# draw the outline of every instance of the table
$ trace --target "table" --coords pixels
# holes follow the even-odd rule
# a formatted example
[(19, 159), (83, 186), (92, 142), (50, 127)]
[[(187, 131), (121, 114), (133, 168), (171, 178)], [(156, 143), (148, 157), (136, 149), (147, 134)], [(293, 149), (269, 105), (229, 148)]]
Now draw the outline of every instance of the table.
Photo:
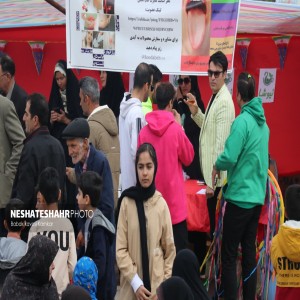
[(209, 216), (206, 201), (206, 194), (195, 194), (201, 189), (206, 189), (206, 185), (199, 185), (196, 180), (185, 180), (185, 190), (187, 197), (187, 209), (188, 213), (187, 218), (187, 223), (188, 231), (210, 232), (210, 227)]

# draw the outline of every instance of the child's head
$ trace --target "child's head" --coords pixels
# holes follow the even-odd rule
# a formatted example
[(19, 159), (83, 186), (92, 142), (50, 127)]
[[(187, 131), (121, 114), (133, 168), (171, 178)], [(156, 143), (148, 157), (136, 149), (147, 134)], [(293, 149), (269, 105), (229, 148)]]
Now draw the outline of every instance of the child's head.
[(98, 205), (102, 187), (102, 180), (101, 176), (97, 173), (93, 171), (87, 171), (83, 173), (82, 173), (77, 182), (78, 188), (78, 190), (77, 199), (80, 210), (85, 210), (89, 205), (93, 207), (97, 207)]
[[(6, 206), (5, 211), (5, 218), (4, 222), (5, 226), (9, 233), (10, 232), (19, 232), (24, 228), (25, 224), (25, 218), (19, 218), (15, 217), (12, 215), (12, 211), (17, 214), (17, 211), (24, 210), (25, 207), (24, 202), (19, 199), (15, 198), (14, 198), (10, 200)], [(19, 215), (21, 214), (19, 211)]]
[(290, 186), (286, 189), (285, 196), (285, 209), (286, 217), (290, 220), (300, 221), (300, 185), (298, 184), (294, 184)]
[(151, 144), (147, 143), (143, 143), (138, 149), (136, 155), (135, 166), (136, 164), (136, 170), (138, 185), (142, 186), (143, 188), (147, 188), (154, 182), (157, 169), (157, 159), (156, 152), (154, 148)]
[(46, 209), (47, 205), (54, 204), (52, 203), (57, 203), (60, 197), (61, 191), (60, 193), (59, 176), (57, 170), (52, 167), (47, 167), (40, 174), (37, 186), (37, 201), (36, 208), (41, 210)]
[(79, 259), (75, 267), (73, 275), (73, 279), (74, 285), (83, 287), (84, 289), (88, 291), (92, 298), (92, 299), (96, 299), (97, 286), (98, 276), (98, 270), (96, 265), (93, 260), (89, 257), (83, 256), (83, 257)]

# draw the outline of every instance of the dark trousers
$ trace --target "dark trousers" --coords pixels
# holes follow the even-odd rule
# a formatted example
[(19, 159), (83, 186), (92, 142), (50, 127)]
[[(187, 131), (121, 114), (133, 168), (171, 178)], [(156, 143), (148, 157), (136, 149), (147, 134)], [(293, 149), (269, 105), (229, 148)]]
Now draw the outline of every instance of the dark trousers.
[[(197, 257), (199, 264), (199, 266), (201, 266), (205, 258), (207, 252), (206, 247), (206, 242), (207, 236), (206, 232), (202, 232), (190, 231), (188, 233), (188, 238), (189, 242), (193, 245), (193, 250), (195, 254)], [(201, 272), (201, 275), (204, 275), (205, 273), (205, 264)]]
[(222, 271), (222, 276), (221, 280), (224, 291), (224, 300), (233, 300), (237, 299), (237, 284), (236, 264), (238, 247), (241, 242), (242, 252), (242, 267), (243, 289), (243, 300), (254, 300), (256, 292), (256, 271), (253, 272), (256, 266), (256, 246), (255, 244), (259, 217), (262, 208), (261, 204), (250, 209), (243, 209), (227, 201), (223, 222), (223, 232), (221, 253)]
[(207, 206), (209, 215), (210, 225), (210, 236), (211, 240), (213, 240), (215, 228), (216, 207), (217, 203), (217, 197), (221, 189), (222, 188), (218, 187), (215, 189), (214, 196), (211, 198), (207, 199)]
[(188, 247), (188, 236), (187, 225), (186, 220), (172, 226), (173, 227), (173, 231), (174, 241), (176, 249), (176, 253), (183, 249), (187, 249)]

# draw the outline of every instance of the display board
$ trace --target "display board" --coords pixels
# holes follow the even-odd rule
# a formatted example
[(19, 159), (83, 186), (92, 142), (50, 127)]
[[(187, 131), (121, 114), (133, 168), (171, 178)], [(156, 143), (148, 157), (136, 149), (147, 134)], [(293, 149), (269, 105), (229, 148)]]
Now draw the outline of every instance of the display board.
[(240, 4), (238, 0), (215, 0), (211, 1), (195, 0), (95, 0), (91, 1), (73, 0), (66, 0), (67, 11), (67, 54), (69, 67), (75, 68), (98, 69), (133, 72), (140, 62), (144, 62), (159, 65), (160, 70), (166, 74), (184, 74), (207, 75), (207, 65), (210, 55), (220, 50), (227, 55), (230, 71), (233, 65), (233, 57), (237, 28), (237, 23)]

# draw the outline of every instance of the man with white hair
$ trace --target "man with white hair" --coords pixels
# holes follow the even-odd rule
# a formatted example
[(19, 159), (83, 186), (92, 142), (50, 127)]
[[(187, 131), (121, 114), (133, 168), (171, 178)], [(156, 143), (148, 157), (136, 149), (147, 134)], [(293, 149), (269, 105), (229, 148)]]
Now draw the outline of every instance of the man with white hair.
[(96, 150), (94, 146), (89, 143), (90, 128), (86, 119), (78, 118), (72, 121), (64, 130), (61, 137), (66, 140), (69, 154), (76, 169), (66, 168), (66, 172), (69, 179), (72, 183), (76, 184), (76, 180), (80, 175), (82, 173), (86, 171), (95, 171), (102, 177), (103, 183), (103, 189), (100, 197), (99, 208), (108, 220), (114, 224), (114, 207), (113, 188), (112, 177), (108, 161), (104, 154), (100, 151)]

